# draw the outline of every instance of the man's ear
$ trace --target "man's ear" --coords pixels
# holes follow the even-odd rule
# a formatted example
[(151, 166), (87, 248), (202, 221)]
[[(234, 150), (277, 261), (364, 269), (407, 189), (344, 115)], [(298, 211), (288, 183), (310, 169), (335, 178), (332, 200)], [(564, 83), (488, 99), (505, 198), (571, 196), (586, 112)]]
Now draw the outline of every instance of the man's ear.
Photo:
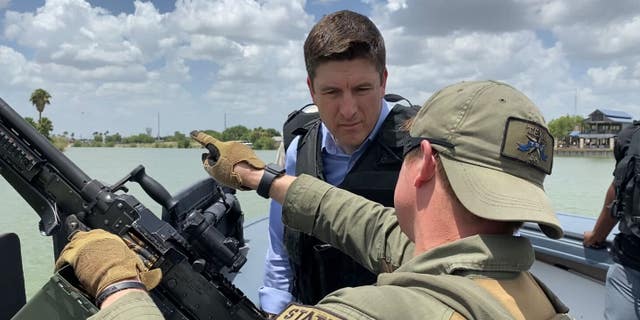
[(385, 66), (385, 68), (382, 75), (381, 82), (381, 86), (383, 90), (383, 94), (386, 90), (386, 84), (388, 76), (388, 72), (386, 68)]
[(423, 184), (431, 181), (435, 175), (436, 167), (436, 161), (434, 156), (434, 152), (429, 141), (423, 140), (420, 145), (421, 155), (419, 172), (413, 184), (417, 187), (419, 187)]
[(307, 80), (307, 84), (310, 94), (313, 100), (314, 97), (314, 94), (313, 85), (312, 81), (308, 75)]

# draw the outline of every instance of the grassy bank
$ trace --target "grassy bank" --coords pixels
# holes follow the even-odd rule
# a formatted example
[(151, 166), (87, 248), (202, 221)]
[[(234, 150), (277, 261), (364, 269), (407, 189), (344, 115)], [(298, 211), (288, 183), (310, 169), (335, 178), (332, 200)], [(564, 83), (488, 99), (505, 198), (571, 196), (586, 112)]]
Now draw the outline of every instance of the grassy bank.
[(53, 136), (50, 140), (51, 142), (58, 150), (63, 151), (70, 146), (70, 143), (68, 138), (61, 136)]
[[(184, 149), (193, 148), (201, 148), (202, 146), (195, 141), (187, 140), (177, 142), (175, 141), (158, 141), (147, 143), (120, 143), (110, 142), (102, 143), (94, 141), (76, 141), (69, 146), (76, 147), (103, 147), (107, 148), (111, 147), (124, 148), (186, 148)], [(256, 148), (258, 150), (274, 150), (278, 148), (272, 148), (268, 149)]]
[(76, 141), (70, 145), (73, 147), (103, 147), (108, 148), (112, 147), (123, 148), (199, 148), (200, 146), (197, 142), (187, 141), (175, 142), (177, 141), (159, 141), (147, 143), (122, 143), (108, 142), (104, 143), (93, 141)]

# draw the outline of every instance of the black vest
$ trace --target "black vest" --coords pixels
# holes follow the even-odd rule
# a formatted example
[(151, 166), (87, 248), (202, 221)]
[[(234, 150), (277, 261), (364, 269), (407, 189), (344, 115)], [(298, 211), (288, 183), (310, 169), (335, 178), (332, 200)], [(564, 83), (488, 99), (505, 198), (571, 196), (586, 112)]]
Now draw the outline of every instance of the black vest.
[(613, 260), (621, 264), (635, 269), (640, 270), (640, 228), (640, 122), (634, 122), (633, 127), (628, 127), (622, 130), (617, 138), (615, 149), (616, 159), (616, 168), (614, 172), (614, 184), (616, 197), (611, 208), (611, 213), (619, 222), (620, 233), (615, 236), (611, 251)]
[[(375, 284), (377, 276), (337, 249), (313, 237), (285, 227), (284, 240), (294, 274), (294, 280), (292, 294), (303, 304), (315, 304), (326, 295), (340, 288)], [(377, 134), (338, 187), (380, 203), (392, 208), (395, 186), (402, 163), (402, 150), (408, 131), (400, 129), (406, 121), (415, 116), (419, 108), (418, 106), (407, 107), (398, 104), (393, 107)], [(301, 136), (298, 142), (297, 155), (296, 174), (308, 174), (324, 180), (321, 151), (320, 119), (313, 119), (295, 132)]]

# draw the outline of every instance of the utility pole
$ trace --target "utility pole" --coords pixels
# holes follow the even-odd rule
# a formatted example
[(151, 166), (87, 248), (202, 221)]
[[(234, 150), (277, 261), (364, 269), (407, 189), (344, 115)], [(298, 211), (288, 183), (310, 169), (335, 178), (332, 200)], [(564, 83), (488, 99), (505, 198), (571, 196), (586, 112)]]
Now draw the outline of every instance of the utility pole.
[(574, 115), (578, 115), (577, 111), (578, 99), (578, 88), (575, 89), (574, 104)]
[(224, 130), (228, 129), (227, 128), (227, 114), (225, 111), (224, 116)]
[(160, 115), (158, 111), (157, 116), (157, 136), (156, 140), (160, 140)]

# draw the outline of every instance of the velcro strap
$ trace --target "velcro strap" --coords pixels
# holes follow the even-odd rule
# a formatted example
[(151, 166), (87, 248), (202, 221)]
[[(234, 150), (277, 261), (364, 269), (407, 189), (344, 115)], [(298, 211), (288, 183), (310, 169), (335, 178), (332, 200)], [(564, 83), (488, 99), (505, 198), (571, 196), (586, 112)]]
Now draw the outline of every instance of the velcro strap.
[(142, 282), (136, 281), (122, 281), (108, 286), (101, 292), (96, 296), (95, 302), (98, 307), (103, 303), (106, 298), (117, 292), (127, 289), (141, 289), (146, 291), (146, 287)]

